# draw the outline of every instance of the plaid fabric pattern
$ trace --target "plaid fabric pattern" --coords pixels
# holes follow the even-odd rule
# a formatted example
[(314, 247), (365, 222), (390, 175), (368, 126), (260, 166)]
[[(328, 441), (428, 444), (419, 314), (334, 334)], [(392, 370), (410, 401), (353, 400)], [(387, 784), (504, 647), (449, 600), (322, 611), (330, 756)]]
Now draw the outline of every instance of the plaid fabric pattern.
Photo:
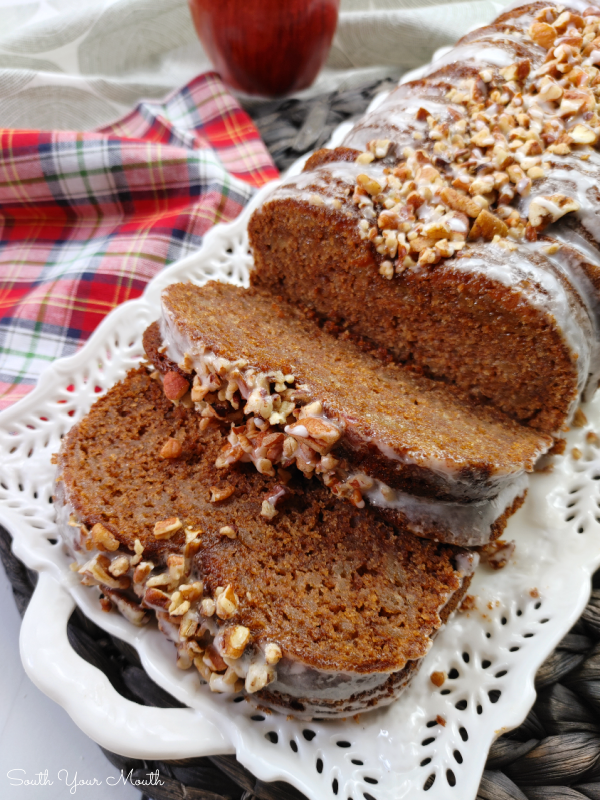
[(206, 231), (215, 223), (235, 218), (259, 186), (279, 175), (252, 121), (223, 86), (217, 74), (207, 72), (160, 103), (145, 102), (120, 121), (93, 133), (0, 130), (0, 409), (27, 394), (48, 362), (72, 353), (87, 340), (102, 318), (120, 303), (139, 296), (147, 283), (165, 266), (198, 248)]

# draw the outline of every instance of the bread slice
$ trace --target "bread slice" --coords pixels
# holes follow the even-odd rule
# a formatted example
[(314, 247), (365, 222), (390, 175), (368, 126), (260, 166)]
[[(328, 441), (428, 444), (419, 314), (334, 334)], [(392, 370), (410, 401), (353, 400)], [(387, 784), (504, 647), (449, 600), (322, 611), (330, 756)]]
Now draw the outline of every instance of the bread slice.
[(224, 469), (239, 461), (252, 461), (260, 471), (275, 475), (276, 468), (296, 466), (309, 477), (318, 474), (333, 493), (361, 508), (367, 500), (389, 519), (423, 536), (464, 545), (483, 544), (499, 534), (509, 514), (520, 504), (526, 488), (526, 474), (552, 442), (550, 437), (521, 426), (492, 409), (467, 403), (444, 385), (397, 366), (385, 365), (349, 340), (333, 337), (288, 304), (258, 291), (212, 282), (202, 287), (185, 284), (172, 285), (163, 292), (160, 331), (153, 325), (144, 336), (147, 355), (165, 376), (165, 392), (176, 401), (190, 388), (190, 395), (185, 397), (202, 414), (220, 414), (234, 424), (217, 464)]
[[(369, 511), (338, 502), (320, 482), (291, 478), (286, 485), (246, 464), (238, 464), (225, 475), (214, 465), (227, 431), (213, 419), (200, 433), (196, 411), (167, 401), (161, 385), (142, 366), (110, 390), (64, 438), (59, 455), (55, 497), (61, 534), (73, 553), (82, 582), (101, 587), (105, 611), (114, 606), (136, 624), (145, 624), (154, 613), (162, 630), (176, 642), (180, 668), (195, 666), (214, 692), (244, 691), (254, 702), (303, 717), (343, 716), (391, 702), (402, 690), (431, 646), (432, 638), (460, 602), (470, 581), (474, 560), (472, 554), (455, 547), (437, 544), (391, 528)], [(260, 515), (262, 504), (277, 497), (279, 512), (271, 521)]]

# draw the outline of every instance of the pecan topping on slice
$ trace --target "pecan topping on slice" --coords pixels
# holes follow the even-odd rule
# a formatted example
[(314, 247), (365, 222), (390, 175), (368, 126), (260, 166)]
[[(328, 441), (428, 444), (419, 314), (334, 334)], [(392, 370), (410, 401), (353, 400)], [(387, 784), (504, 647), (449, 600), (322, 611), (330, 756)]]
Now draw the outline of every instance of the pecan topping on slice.
[(186, 394), (189, 389), (189, 382), (184, 379), (178, 372), (170, 371), (164, 376), (163, 383), (163, 389), (166, 397), (172, 401), (178, 401)]

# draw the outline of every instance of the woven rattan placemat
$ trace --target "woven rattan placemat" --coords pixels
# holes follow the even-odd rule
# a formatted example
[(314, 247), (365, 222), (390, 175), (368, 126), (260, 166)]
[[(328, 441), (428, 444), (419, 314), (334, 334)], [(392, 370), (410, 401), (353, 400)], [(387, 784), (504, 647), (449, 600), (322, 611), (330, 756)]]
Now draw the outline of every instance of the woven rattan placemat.
[[(592, 598), (579, 621), (542, 666), (537, 675), (538, 698), (524, 724), (494, 742), (477, 797), (487, 800), (600, 800), (600, 574), (595, 575)], [(158, 770), (163, 785), (154, 787), (148, 797), (159, 800), (299, 800), (304, 796), (291, 786), (281, 783), (265, 783), (257, 779), (231, 756), (208, 757), (166, 762), (129, 759), (104, 751), (109, 761), (126, 774), (133, 769), (133, 777), (142, 780)], [(155, 684), (143, 670), (135, 649), (108, 634), (75, 609), (68, 624), (68, 638), (75, 651), (84, 659), (105, 673), (115, 689), (129, 700), (154, 707), (181, 707), (180, 703)], [(0, 527), (0, 553), (20, 614), (24, 613), (34, 588), (36, 577), (12, 554), (10, 535)]]
[[(486, 800), (600, 800), (600, 571), (596, 572), (591, 600), (578, 622), (541, 667), (535, 679), (539, 697), (523, 725), (498, 739), (492, 746), (477, 798)], [(143, 797), (159, 800), (300, 800), (304, 796), (288, 784), (261, 782), (231, 756), (208, 757), (165, 762), (128, 759), (104, 750), (107, 759), (126, 774), (132, 769), (133, 779), (146, 780), (158, 770), (161, 784)], [(377, 82), (302, 101), (297, 99), (248, 104), (248, 108), (279, 168), (283, 170), (304, 153), (324, 145), (336, 125), (363, 112), (375, 93), (391, 87)], [(181, 704), (156, 685), (144, 671), (134, 649), (103, 631), (76, 609), (68, 624), (68, 639), (78, 655), (105, 673), (115, 689), (127, 699), (147, 706), (180, 708)], [(20, 614), (25, 612), (37, 578), (12, 554), (10, 534), (0, 526), (0, 553)]]

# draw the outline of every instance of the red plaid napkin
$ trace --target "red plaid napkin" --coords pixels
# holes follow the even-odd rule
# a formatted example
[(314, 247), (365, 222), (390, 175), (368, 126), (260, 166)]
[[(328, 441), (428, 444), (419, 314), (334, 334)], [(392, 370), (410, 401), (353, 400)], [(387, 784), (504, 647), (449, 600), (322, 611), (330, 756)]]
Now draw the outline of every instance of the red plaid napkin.
[(259, 186), (279, 175), (252, 121), (225, 89), (217, 74), (207, 72), (160, 103), (145, 101), (123, 120), (94, 133), (0, 130), (0, 409), (23, 397), (33, 386), (44, 367), (55, 358), (74, 353), (115, 305), (139, 296), (147, 283), (166, 265), (199, 248), (204, 234), (213, 224), (235, 218)]

